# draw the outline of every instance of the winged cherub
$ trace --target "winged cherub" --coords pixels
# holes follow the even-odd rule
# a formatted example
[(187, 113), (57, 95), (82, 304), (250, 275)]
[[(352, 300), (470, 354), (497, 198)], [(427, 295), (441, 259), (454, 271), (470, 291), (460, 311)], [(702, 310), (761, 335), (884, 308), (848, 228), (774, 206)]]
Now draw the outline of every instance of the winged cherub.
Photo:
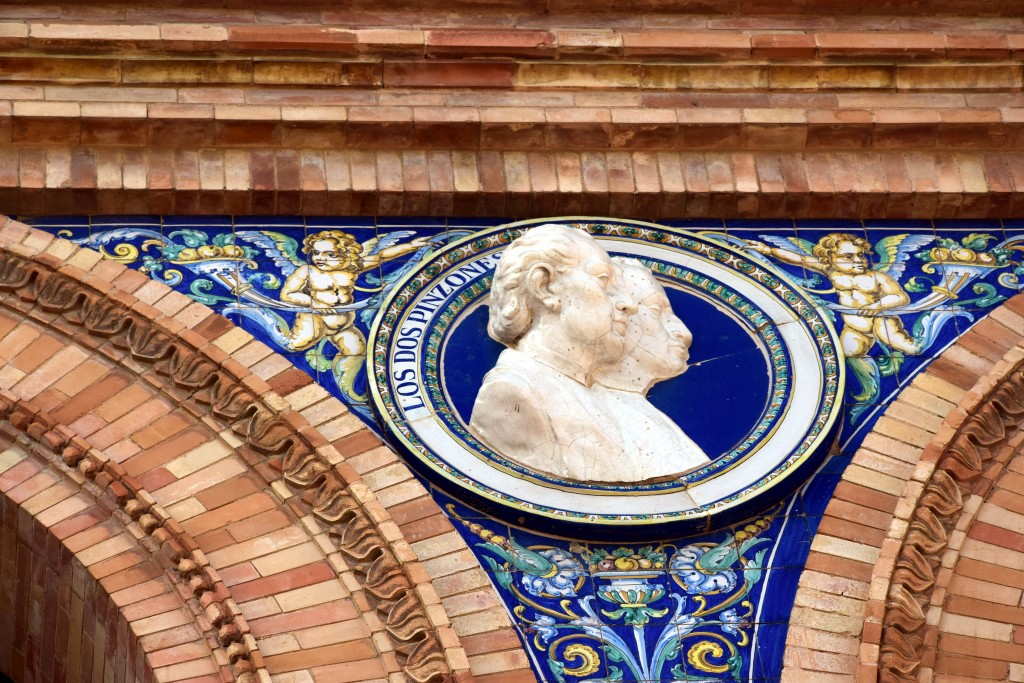
[(303, 242), (302, 252), (308, 255), (310, 263), (296, 268), (287, 278), (281, 288), (279, 297), (282, 302), (311, 307), (312, 311), (297, 314), (286, 344), (289, 350), (302, 351), (311, 347), (325, 337), (338, 348), (339, 356), (360, 356), (365, 354), (365, 336), (354, 324), (356, 312), (352, 310), (336, 310), (352, 303), (357, 289), (356, 281), (359, 276), (389, 261), (411, 253), (430, 243), (430, 238), (418, 238), (403, 244), (381, 244), (388, 236), (381, 237), (361, 244), (350, 234), (337, 230), (326, 230), (307, 236)]
[[(867, 257), (872, 245), (866, 239), (847, 233), (830, 233), (814, 244), (806, 240), (770, 238), (773, 243), (786, 246), (774, 247), (755, 241), (745, 240), (747, 248), (789, 264), (822, 274), (828, 278), (837, 294), (844, 326), (839, 339), (847, 358), (865, 357), (876, 342), (907, 355), (919, 355), (922, 350), (921, 343), (907, 332), (901, 319), (891, 312), (910, 303), (910, 298), (897, 280), (902, 274), (911, 251), (933, 240), (932, 236), (893, 235), (879, 241), (876, 251), (882, 262), (872, 268)], [(798, 253), (784, 247), (794, 245), (804, 253)]]

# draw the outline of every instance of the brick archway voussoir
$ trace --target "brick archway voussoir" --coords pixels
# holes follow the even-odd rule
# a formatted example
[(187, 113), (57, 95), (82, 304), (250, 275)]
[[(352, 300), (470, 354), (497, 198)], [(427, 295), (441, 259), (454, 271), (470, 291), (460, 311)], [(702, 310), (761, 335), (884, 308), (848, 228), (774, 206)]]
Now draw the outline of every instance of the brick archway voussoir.
[[(15, 405), (9, 425), (24, 421), (28, 433), (65, 452), (71, 443), (82, 456), (57, 453), (75, 468), (70, 473), (110, 493), (115, 515), (147, 533), (169, 575), (176, 573), (193, 593), (195, 622), (211, 642), (224, 641), (219, 664), (235, 666), (237, 681), (281, 671), (309, 670), (315, 680), (329, 680), (362, 665), (352, 657), (381, 668), (365, 675), (380, 678), (394, 673), (415, 681), (472, 680), (471, 666), (441, 597), (431, 583), (433, 566), (422, 562), (407, 520), (400, 525), (390, 513), (392, 509), (420, 524), (444, 517), (406, 468), (336, 401), (291, 367), (274, 361), (269, 350), (210, 310), (126, 267), (8, 218), (0, 222), (0, 334), (5, 340), (0, 360), (0, 384)], [(270, 634), (337, 622), (339, 600), (348, 604), (366, 637), (343, 648), (281, 645), (264, 657), (256, 641)], [(236, 482), (248, 492), (247, 530), (231, 524)], [(332, 604), (315, 596), (300, 574), (309, 567), (324, 573), (322, 587), (338, 597)], [(275, 559), (249, 558), (256, 541), (289, 544)], [(489, 635), (500, 638), (510, 626), (491, 614)], [(455, 554), (470, 552), (454, 532), (444, 539)], [(286, 554), (292, 551), (321, 558), (308, 565)], [(389, 466), (390, 482), (383, 482), (372, 463)], [(291, 563), (292, 571), (278, 571), (275, 562)], [(415, 516), (402, 505), (415, 502)], [(178, 439), (178, 452), (166, 451)]]
[(22, 400), (4, 390), (0, 397), (0, 545), (0, 670), (15, 680), (119, 680), (156, 683), (183, 680), (252, 683), (269, 679), (262, 657), (241, 615), (229, 605), (230, 592), (202, 554), (186, 553), (181, 531), (146, 491), (118, 465), (39, 408), (38, 402)]
[[(934, 626), (959, 548), (984, 496), (1006, 464), (985, 459), (978, 450), (993, 449), (1010, 439), (1024, 420), (1024, 407), (1013, 403), (1024, 394), (1024, 294), (1011, 298), (968, 331), (905, 388), (867, 436), (843, 474), (817, 532), (797, 591), (787, 641), (783, 681), (855, 681), (859, 683), (916, 680), (928, 641), (927, 629)], [(930, 615), (929, 604), (937, 605)]]

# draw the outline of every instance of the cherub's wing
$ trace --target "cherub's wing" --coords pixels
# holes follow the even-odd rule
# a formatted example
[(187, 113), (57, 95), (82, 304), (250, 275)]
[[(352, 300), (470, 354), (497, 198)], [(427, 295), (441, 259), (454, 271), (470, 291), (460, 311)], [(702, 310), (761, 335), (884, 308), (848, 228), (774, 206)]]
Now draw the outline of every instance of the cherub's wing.
[(305, 264), (305, 261), (298, 256), (298, 244), (295, 239), (281, 233), (270, 231), (239, 231), (235, 233), (236, 242), (241, 241), (251, 244), (260, 249), (280, 269), (282, 277), (286, 278), (299, 267)]
[[(362, 323), (369, 325), (376, 313), (375, 309), (379, 306), (394, 287), (398, 281), (423, 260), (427, 253), (446, 244), (450, 236), (443, 233), (430, 239), (429, 243), (425, 245), (409, 256), (397, 269), (383, 274), (380, 278), (372, 272), (365, 274), (366, 281), (372, 286), (377, 286), (381, 289), (371, 297), (366, 309), (361, 314)], [(363, 245), (373, 243), (381, 250), (407, 236), (415, 233), (412, 231), (397, 231), (371, 240)], [(385, 240), (395, 235), (400, 235), (391, 242), (384, 246), (378, 246)]]
[(881, 239), (877, 242), (875, 247), (878, 263), (874, 266), (874, 270), (883, 272), (896, 280), (900, 279), (906, 267), (906, 263), (914, 251), (930, 243), (935, 239), (933, 235), (912, 235), (908, 233), (901, 233)]
[(128, 241), (141, 239), (163, 241), (161, 232), (143, 228), (120, 228), (93, 233), (89, 236), (70, 240), (77, 244), (88, 246), (95, 249), (115, 241)]
[(763, 240), (776, 247), (789, 251), (794, 251), (794, 246), (797, 252), (809, 256), (813, 256), (813, 248), (815, 244), (808, 240), (796, 237), (783, 237), (771, 235), (759, 235)]
[(362, 251), (361, 256), (364, 257), (376, 254), (384, 249), (393, 245), (408, 237), (415, 235), (415, 231), (407, 230), (401, 230), (384, 234), (362, 243)]

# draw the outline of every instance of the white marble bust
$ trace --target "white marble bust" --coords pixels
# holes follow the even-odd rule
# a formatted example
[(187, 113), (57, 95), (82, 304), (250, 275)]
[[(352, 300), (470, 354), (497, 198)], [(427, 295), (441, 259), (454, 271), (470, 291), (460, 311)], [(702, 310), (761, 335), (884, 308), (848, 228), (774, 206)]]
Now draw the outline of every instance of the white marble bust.
[(488, 335), (506, 346), (495, 367), (486, 375), (474, 406), (469, 430), (501, 455), (530, 469), (582, 481), (595, 480), (594, 467), (624, 448), (618, 426), (607, 422), (589, 390), (596, 369), (620, 359), (624, 352), (627, 321), (636, 308), (619, 286), (616, 266), (594, 239), (582, 231), (549, 223), (529, 230), (505, 249), (494, 275), (489, 302)]
[(658, 382), (678, 376), (686, 371), (692, 336), (685, 324), (674, 314), (664, 289), (647, 267), (635, 259), (615, 258), (621, 281), (638, 309), (629, 319), (625, 340), (627, 349), (622, 359), (598, 369), (592, 391), (608, 417), (617, 423), (623, 438), (624, 452), (615, 464), (627, 482), (670, 477), (710, 462), (708, 456), (669, 418), (646, 399), (647, 392)]
[(484, 379), (471, 414), (470, 431), (499, 454), (531, 470), (582, 482), (636, 482), (677, 474), (709, 460), (663, 413), (648, 403), (645, 395), (654, 383), (684, 372), (691, 336), (672, 311), (662, 288), (639, 262), (614, 263), (597, 241), (582, 231), (549, 223), (529, 230), (506, 249), (494, 274), (489, 304), (488, 334), (507, 347)]

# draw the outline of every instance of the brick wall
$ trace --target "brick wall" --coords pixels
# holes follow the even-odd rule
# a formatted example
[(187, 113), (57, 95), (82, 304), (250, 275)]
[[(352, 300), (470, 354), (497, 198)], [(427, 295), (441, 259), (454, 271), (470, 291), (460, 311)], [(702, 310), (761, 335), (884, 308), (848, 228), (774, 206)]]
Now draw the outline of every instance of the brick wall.
[(459, 13), (426, 6), (412, 12), (385, 7), (341, 11), (311, 2), (262, 12), (242, 7), (172, 7), (163, 11), (120, 3), (96, 11), (83, 4), (0, 8), (0, 207), (10, 213), (257, 213), (533, 216), (577, 213), (626, 217), (747, 216), (995, 217), (1020, 213), (1024, 167), (1021, 101), (1024, 22), (1004, 5), (949, 4), (935, 18), (920, 8), (871, 7), (872, 13), (803, 4), (783, 15), (767, 6), (751, 12), (732, 6), (657, 3), (599, 13), (590, 6), (490, 8)]
[(983, 319), (909, 384), (883, 415), (847, 467), (818, 529), (801, 579), (788, 635), (783, 681), (919, 681), (1021, 680), (1020, 626), (1022, 618), (1018, 595), (1022, 528), (1016, 489), (1024, 451), (1024, 295), (1018, 295)]
[[(1022, 214), (1024, 23), (1018, 1), (762, 3), (761, 0), (348, 2), (344, 10), (310, 0), (251, 8), (251, 2), (0, 4), (0, 213), (300, 213), (409, 215), (688, 217), (1003, 217)], [(916, 380), (864, 442), (824, 519), (804, 575), (787, 646), (786, 680), (961, 680), (970, 672), (1017, 679), (1018, 614), (995, 609), (1012, 601), (1017, 540), (1013, 475), (1018, 440), (1007, 439), (982, 475), (955, 480), (957, 495), (938, 471), (968, 423), (992, 405), (1024, 328), (1018, 298), (973, 332)], [(352, 490), (416, 589), (448, 667), (459, 675), (503, 683), (533, 678), (485, 576), (434, 504), (389, 451), (307, 380), (261, 344), (208, 315), (206, 309), (86, 252), (8, 223), (2, 235), (165, 325), (173, 337), (206, 349), (220, 366), (249, 377), (275, 407), (317, 431), (311, 443)], [(231, 555), (253, 540), (221, 518), (247, 513), (262, 537), (295, 533), (291, 548), (313, 548), (370, 668), (397, 676), (400, 657), (359, 574), (309, 504), (310, 489), (289, 489), (284, 460), (249, 460), (256, 473), (226, 475), (240, 498), (191, 492), (175, 502), (182, 537), (212, 550), (203, 565), (246, 599), (233, 601), (252, 630), (266, 671), (306, 671), (341, 681), (354, 666), (326, 660), (332, 649), (316, 608), (299, 607), (305, 587), (291, 587), (292, 570), (260, 572), (256, 556)], [(76, 396), (59, 389), (63, 376), (44, 362), (27, 370), (15, 356), (0, 371), (0, 385), (19, 401), (32, 386), (43, 422), (114, 438), (118, 416), (103, 406), (107, 395), (64, 424)], [(186, 452), (173, 452), (179, 431), (167, 436), (162, 452), (140, 435), (116, 433), (107, 460), (137, 461), (154, 494), (188, 488)], [(11, 557), (32, 557), (30, 597), (15, 598), (9, 591), (0, 607), (27, 610), (64, 570), (28, 553), (29, 535), (4, 534), (0, 575), (29, 570), (11, 566)], [(182, 409), (179, 387), (130, 386), (144, 392), (158, 421)], [(0, 656), (40, 661), (26, 639)], [(121, 352), (111, 376), (137, 371), (138, 360)], [(935, 525), (940, 492), (961, 500)], [(47, 311), (20, 304), (9, 309), (47, 322)], [(57, 615), (92, 590), (59, 597)], [(276, 599), (278, 591), (301, 591), (287, 610)], [(202, 609), (186, 595), (181, 609), (199, 618)], [(130, 530), (143, 516), (117, 517)], [(273, 599), (285, 617), (263, 613)]]
[[(199, 632), (178, 620), (168, 619), (176, 625), (162, 634), (143, 625), (129, 633), (126, 623), (181, 613), (188, 608), (160, 567), (133, 539), (123, 523), (110, 515), (111, 495), (102, 504), (74, 479), (84, 479), (77, 471), (63, 472), (16, 444), (17, 433), (8, 427), (0, 470), (0, 489), (3, 493), (0, 533), (0, 577), (5, 588), (0, 601), (0, 668), (15, 680), (62, 681), (122, 680), (153, 681), (154, 669), (172, 666), (216, 672), (209, 648)], [(157, 638), (166, 642), (148, 663), (143, 654)], [(174, 652), (181, 653), (180, 661), (174, 660)]]

